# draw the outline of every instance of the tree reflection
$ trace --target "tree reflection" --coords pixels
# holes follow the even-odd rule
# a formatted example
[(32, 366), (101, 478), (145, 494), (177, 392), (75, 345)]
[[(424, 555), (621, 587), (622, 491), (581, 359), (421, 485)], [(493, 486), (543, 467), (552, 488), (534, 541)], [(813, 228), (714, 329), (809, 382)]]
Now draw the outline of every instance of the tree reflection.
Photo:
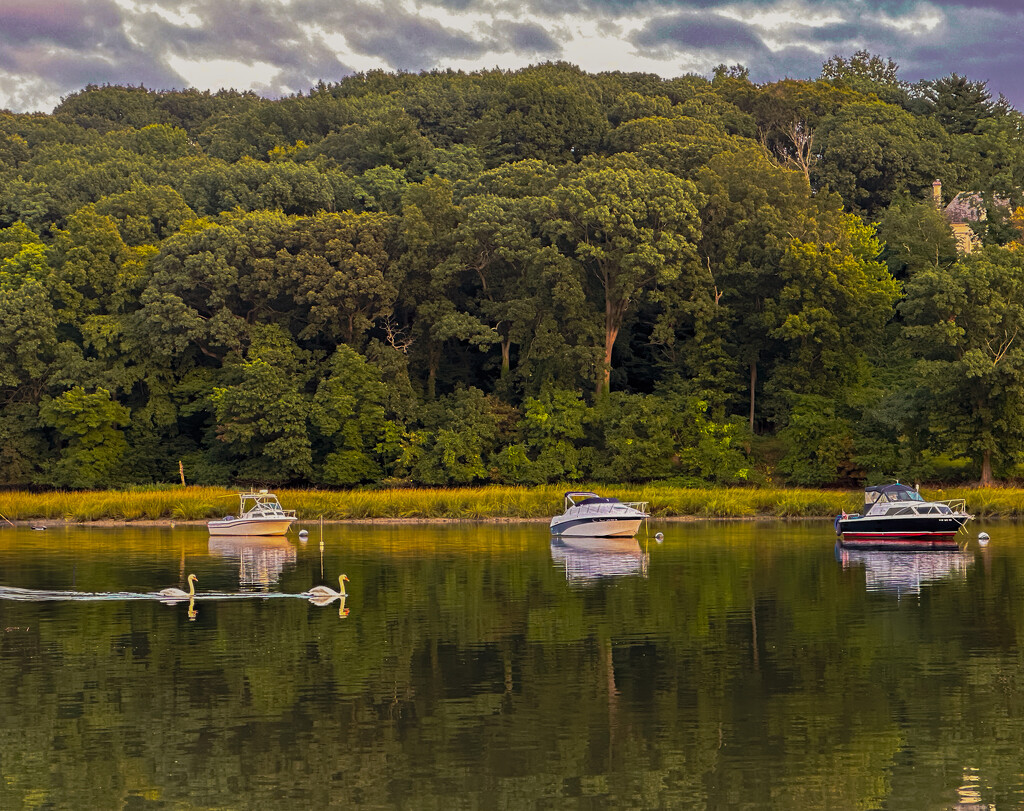
[[(1024, 556), (1007, 543), (987, 550), (987, 567), (965, 565), (930, 583), (918, 601), (879, 600), (833, 558), (828, 532), (806, 527), (771, 529), (736, 524), (676, 533), (678, 540), (654, 548), (647, 576), (596, 577), (586, 588), (571, 588), (543, 534), (460, 529), (470, 540), (448, 547), (440, 530), (436, 542), (368, 531), (328, 546), (326, 569), (349, 571), (354, 587), (338, 610), (354, 609), (345, 622), (305, 600), (246, 599), (204, 603), (199, 621), (152, 603), (4, 603), (4, 627), (21, 629), (0, 635), (1, 807), (287, 807), (338, 806), (411, 807), (874, 808), (947, 807), (967, 801), (1014, 808), (1024, 800), (1019, 764), (1024, 728), (1014, 720), (1024, 700), (1020, 671)], [(298, 593), (318, 572), (318, 551), (313, 549), (279, 574), (281, 590)], [(3, 557), (5, 576), (20, 570)]]

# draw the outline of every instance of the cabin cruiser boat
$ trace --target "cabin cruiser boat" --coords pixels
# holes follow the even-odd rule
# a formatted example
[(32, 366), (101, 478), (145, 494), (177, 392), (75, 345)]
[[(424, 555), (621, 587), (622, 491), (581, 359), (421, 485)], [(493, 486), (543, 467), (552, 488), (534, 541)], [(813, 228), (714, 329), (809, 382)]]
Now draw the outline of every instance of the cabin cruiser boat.
[(634, 536), (643, 522), (648, 518), (647, 502), (621, 502), (618, 498), (600, 496), (591, 492), (567, 492), (564, 497), (564, 512), (552, 518), (550, 524), (551, 535), (601, 538)]
[(217, 520), (209, 521), (207, 525), (210, 535), (250, 536), (264, 536), (285, 535), (296, 518), (295, 511), (283, 509), (276, 495), (265, 490), (238, 494), (240, 502), (238, 517), (229, 515)]
[(834, 526), (843, 548), (912, 550), (917, 549), (959, 549), (956, 535), (973, 516), (967, 513), (964, 499), (948, 501), (926, 501), (915, 488), (898, 482), (865, 488), (864, 514), (844, 514), (835, 517)]

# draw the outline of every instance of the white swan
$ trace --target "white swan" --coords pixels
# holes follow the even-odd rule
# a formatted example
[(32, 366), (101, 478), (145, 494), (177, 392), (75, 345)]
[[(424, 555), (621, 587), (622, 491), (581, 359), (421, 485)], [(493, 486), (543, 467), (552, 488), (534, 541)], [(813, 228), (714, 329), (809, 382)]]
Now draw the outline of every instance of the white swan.
[(339, 583), (340, 591), (336, 591), (326, 586), (321, 585), (312, 588), (302, 596), (313, 597), (323, 597), (330, 598), (343, 597), (347, 594), (344, 583), (350, 579), (344, 574), (339, 575)]
[(188, 574), (189, 592), (174, 587), (164, 589), (158, 592), (158, 595), (162, 597), (183, 598), (193, 598), (195, 594), (194, 582), (198, 580), (197, 576), (193, 574)]

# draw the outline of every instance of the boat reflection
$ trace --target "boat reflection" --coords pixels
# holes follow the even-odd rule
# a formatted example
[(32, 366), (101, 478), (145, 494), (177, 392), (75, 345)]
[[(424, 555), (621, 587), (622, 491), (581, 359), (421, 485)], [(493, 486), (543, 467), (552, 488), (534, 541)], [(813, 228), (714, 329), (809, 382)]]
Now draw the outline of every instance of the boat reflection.
[(908, 552), (849, 550), (837, 545), (836, 556), (844, 569), (862, 567), (865, 571), (865, 584), (867, 591), (894, 593), (898, 595), (919, 594), (923, 586), (940, 581), (965, 576), (968, 568), (973, 562), (973, 556), (961, 551), (924, 551)]
[(278, 536), (210, 536), (208, 547), (210, 554), (237, 561), (239, 569), (239, 582), (242, 591), (265, 591), (277, 583), (285, 567), (295, 563), (297, 555), (296, 549), (286, 538)]
[(636, 538), (595, 538), (562, 536), (551, 538), (550, 545), (552, 561), (564, 569), (567, 581), (582, 584), (608, 578), (631, 576), (647, 577), (649, 556), (641, 547)]

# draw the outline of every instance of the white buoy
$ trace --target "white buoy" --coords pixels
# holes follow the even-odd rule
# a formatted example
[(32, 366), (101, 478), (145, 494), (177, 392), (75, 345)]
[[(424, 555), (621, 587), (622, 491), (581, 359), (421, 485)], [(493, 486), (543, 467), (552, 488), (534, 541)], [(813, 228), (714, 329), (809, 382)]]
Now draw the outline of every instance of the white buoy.
[(663, 542), (664, 538), (664, 537), (663, 533), (660, 532), (656, 533), (655, 538), (656, 542), (661, 543)]
[(990, 536), (985, 532), (981, 532), (978, 536), (978, 541), (980, 546), (986, 546), (990, 540)]
[(304, 529), (298, 533), (300, 540), (301, 540), (305, 541), (308, 537), (308, 531)]

